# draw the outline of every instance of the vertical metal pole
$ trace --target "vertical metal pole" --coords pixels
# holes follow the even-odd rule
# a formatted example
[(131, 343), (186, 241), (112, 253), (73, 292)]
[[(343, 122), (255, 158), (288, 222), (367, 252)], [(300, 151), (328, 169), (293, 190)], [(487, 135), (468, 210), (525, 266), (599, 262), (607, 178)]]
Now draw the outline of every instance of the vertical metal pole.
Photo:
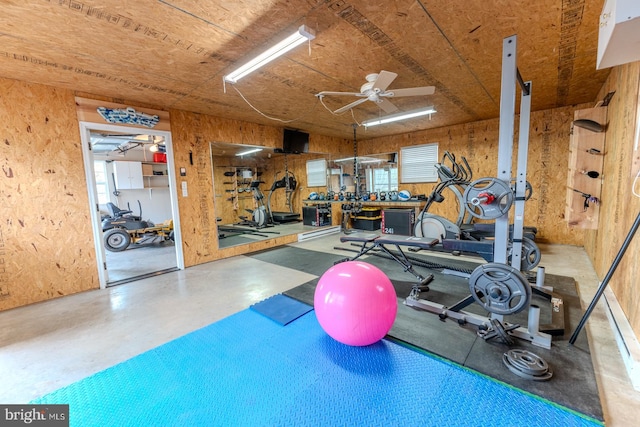
[(576, 329), (570, 338), (569, 343), (574, 344), (580, 332), (586, 323), (588, 318), (598, 302), (621, 260), (640, 225), (640, 212), (639, 212), (627, 236), (613, 262), (603, 281), (600, 285), (589, 306), (578, 325)]
[[(512, 167), (512, 160), (514, 137), (515, 100), (517, 77), (516, 54), (516, 35), (504, 39), (503, 44), (501, 91), (499, 132), (498, 165), (497, 177), (510, 186)], [(507, 249), (509, 237), (509, 218), (508, 212), (496, 219), (495, 228), (494, 255), (494, 262), (507, 264)]]
[(522, 244), (524, 220), (527, 168), (529, 137), (531, 101), (531, 82), (527, 82), (523, 84), (529, 90), (522, 89), (520, 111), (518, 153), (517, 156), (517, 169), (515, 193), (515, 208), (512, 241), (512, 250), (511, 265), (515, 268), (521, 271)]
[(354, 186), (354, 196), (356, 202), (360, 197), (360, 193), (359, 189), (360, 185), (358, 173), (357, 156), (357, 141), (356, 134), (357, 124), (353, 123), (353, 143), (354, 155), (353, 164)]

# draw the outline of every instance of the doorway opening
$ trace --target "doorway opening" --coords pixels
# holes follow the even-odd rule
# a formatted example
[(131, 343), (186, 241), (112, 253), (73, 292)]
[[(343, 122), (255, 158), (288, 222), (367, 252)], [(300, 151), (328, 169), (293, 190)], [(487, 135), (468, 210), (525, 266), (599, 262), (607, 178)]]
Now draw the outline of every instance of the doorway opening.
[(86, 122), (80, 122), (86, 177), (91, 207), (91, 217), (101, 289), (184, 268), (177, 204), (175, 173), (172, 166), (173, 154), (170, 132)]

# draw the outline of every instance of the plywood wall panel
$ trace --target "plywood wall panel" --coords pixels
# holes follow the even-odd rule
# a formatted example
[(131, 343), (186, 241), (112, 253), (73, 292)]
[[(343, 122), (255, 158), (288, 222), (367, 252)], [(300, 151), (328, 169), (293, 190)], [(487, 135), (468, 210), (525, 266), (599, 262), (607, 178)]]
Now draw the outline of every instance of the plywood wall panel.
[[(174, 148), (174, 166), (176, 170), (178, 189), (178, 205), (180, 214), (181, 232), (185, 266), (188, 267), (216, 259), (216, 251), (218, 246), (217, 237), (216, 217), (214, 207), (212, 174), (208, 134), (213, 132), (214, 126), (206, 116), (175, 110), (170, 111), (172, 134), (172, 141)], [(179, 171), (181, 167), (186, 168), (186, 176), (180, 176)], [(181, 190), (184, 184), (188, 189), (185, 197)]]
[(2, 143), (0, 159), (0, 198), (3, 202), (0, 209), (0, 310), (16, 307), (99, 287), (89, 212), (88, 194), (85, 182), (79, 131), (72, 92), (0, 78), (0, 100)]
[[(640, 88), (640, 61), (613, 68), (599, 95), (599, 99), (603, 99), (608, 93), (616, 91), (607, 108), (607, 126), (605, 138), (605, 150), (599, 224), (597, 230), (590, 231), (586, 240), (585, 247), (595, 267), (599, 277), (603, 278), (609, 269), (640, 209), (640, 199), (632, 194), (632, 187), (635, 176), (633, 169), (634, 156), (639, 153), (634, 151), (634, 135), (638, 110), (638, 96)], [(638, 254), (640, 254), (640, 237), (636, 234), (609, 284), (636, 334), (640, 339), (640, 290), (638, 286)], [(640, 185), (636, 185), (636, 192), (640, 191)]]

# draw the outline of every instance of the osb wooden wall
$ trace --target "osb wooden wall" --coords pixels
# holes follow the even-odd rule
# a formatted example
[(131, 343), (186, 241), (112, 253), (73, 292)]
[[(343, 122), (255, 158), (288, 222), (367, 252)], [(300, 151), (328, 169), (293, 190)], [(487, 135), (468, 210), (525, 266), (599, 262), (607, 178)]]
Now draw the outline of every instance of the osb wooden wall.
[[(582, 245), (584, 234), (582, 230), (569, 227), (564, 220), (566, 178), (569, 155), (570, 130), (574, 110), (585, 106), (581, 105), (531, 113), (527, 179), (533, 187), (533, 196), (526, 202), (525, 213), (525, 224), (537, 227), (538, 231), (536, 240), (542, 242), (578, 245)], [(496, 176), (499, 129), (499, 119), (494, 119), (462, 125), (417, 132), (394, 137), (388, 137), (364, 141), (358, 144), (358, 154), (363, 155), (383, 152), (398, 151), (405, 146), (438, 142), (440, 156), (446, 151), (453, 153), (459, 161), (463, 156), (467, 158), (473, 173), (473, 179)], [(430, 211), (450, 219), (457, 219), (458, 207), (452, 192), (444, 190), (445, 201), (441, 204), (435, 203)], [(413, 194), (430, 194), (435, 184), (400, 184), (400, 188), (409, 190)], [(512, 176), (516, 176), (517, 143), (514, 147)], [(516, 125), (515, 137), (517, 141), (518, 134)]]
[(73, 92), (0, 78), (1, 143), (0, 158), (0, 198), (2, 202), (0, 209), (0, 310), (7, 309), (99, 287), (86, 184), (85, 180), (79, 130), (76, 114)]
[[(585, 247), (600, 278), (604, 278), (629, 231), (640, 209), (640, 199), (632, 194), (632, 186), (638, 170), (637, 162), (640, 158), (640, 151), (634, 151), (634, 134), (637, 124), (640, 71), (640, 61), (614, 68), (599, 95), (599, 99), (603, 99), (606, 94), (615, 91), (607, 110), (608, 119), (605, 140), (605, 150), (600, 212), (598, 229), (586, 233)], [(640, 339), (640, 290), (638, 278), (638, 254), (640, 254), (640, 235), (636, 234), (609, 284), (635, 332), (636, 336)], [(640, 184), (636, 182), (635, 192), (640, 193)]]

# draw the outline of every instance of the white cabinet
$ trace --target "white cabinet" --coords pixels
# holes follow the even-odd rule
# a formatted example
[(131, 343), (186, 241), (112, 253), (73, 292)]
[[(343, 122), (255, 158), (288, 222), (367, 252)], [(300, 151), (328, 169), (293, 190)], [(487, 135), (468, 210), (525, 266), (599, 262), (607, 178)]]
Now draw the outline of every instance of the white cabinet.
[(600, 20), (597, 57), (597, 70), (640, 60), (640, 2), (636, 0), (605, 0)]
[(144, 184), (142, 168), (142, 163), (135, 161), (113, 161), (113, 168), (117, 190), (130, 189), (140, 189), (144, 188)]

